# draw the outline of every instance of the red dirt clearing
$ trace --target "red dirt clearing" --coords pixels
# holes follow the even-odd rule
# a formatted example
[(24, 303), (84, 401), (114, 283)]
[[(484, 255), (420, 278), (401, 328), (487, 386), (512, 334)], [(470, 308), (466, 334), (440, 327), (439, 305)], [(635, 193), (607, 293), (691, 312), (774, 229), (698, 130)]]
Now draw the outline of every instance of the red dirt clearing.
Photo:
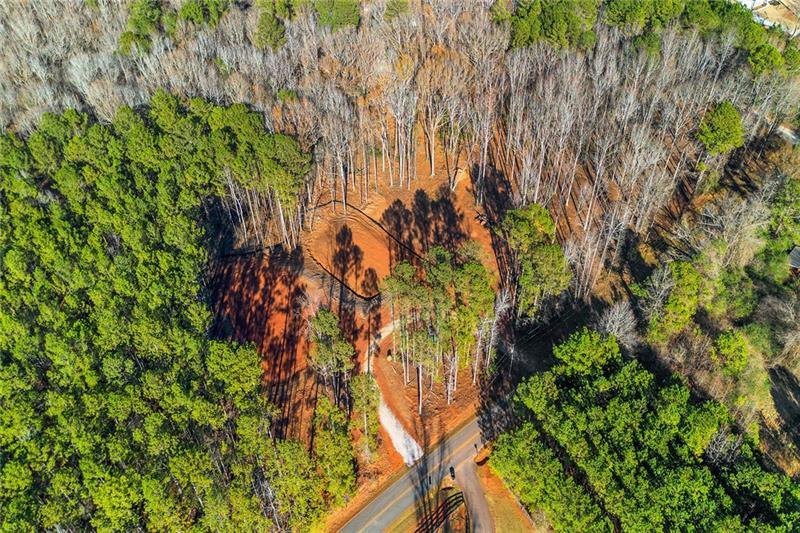
[[(403, 385), (399, 363), (386, 360), (391, 338), (380, 339), (377, 334), (392, 320), (378, 293), (381, 280), (389, 274), (392, 264), (403, 259), (415, 262), (433, 246), (440, 245), (452, 251), (472, 239), (481, 244), (485, 266), (497, 274), (498, 269), (492, 245), (492, 235), (480, 221), (484, 213), (476, 206), (468, 173), (459, 169), (454, 190), (449, 190), (445, 165), (438, 164), (435, 176), (428, 176), (427, 160), (422, 154), (417, 160), (417, 179), (401, 187), (389, 187), (387, 178), (381, 177), (378, 192), (372, 191), (359, 205), (349, 205), (346, 214), (339, 203), (320, 206), (312, 213), (313, 227), (302, 235), (302, 247), (290, 253), (282, 252), (225, 259), (216, 267), (212, 277), (217, 336), (255, 345), (262, 357), (263, 380), (270, 400), (280, 410), (273, 429), (278, 438), (294, 438), (310, 443), (313, 413), (318, 393), (325, 393), (308, 364), (307, 320), (320, 305), (328, 305), (339, 315), (345, 336), (356, 346), (356, 369), (360, 369), (370, 344), (374, 352), (373, 369), (385, 399), (410, 434), (414, 435), (423, 446), (432, 445), (474, 413), (478, 402), (477, 388), (471, 385), (469, 371), (461, 372), (455, 402), (447, 407), (441, 383), (424, 392), (424, 418), (416, 415), (416, 381)], [(379, 458), (371, 465), (359, 463), (359, 490), (351, 504), (329, 516), (328, 527), (333, 530), (388, 477), (403, 466), (382, 428)], [(440, 163), (444, 161), (438, 148)]]
[(318, 387), (307, 361), (306, 319), (309, 311), (304, 293), (314, 285), (302, 275), (304, 265), (300, 251), (290, 254), (276, 252), (269, 255), (256, 255), (228, 258), (218, 266), (212, 277), (217, 324), (215, 334), (220, 337), (232, 339), (242, 343), (253, 343), (262, 356), (263, 379), (270, 400), (280, 411), (273, 430), (278, 437), (308, 440)]
[(455, 191), (450, 190), (443, 175), (416, 180), (410, 189), (385, 187), (361, 206), (349, 206), (346, 214), (338, 204), (335, 212), (331, 204), (320, 209), (316, 216), (321, 217), (304, 239), (304, 245), (311, 256), (320, 266), (360, 295), (368, 297), (378, 293), (379, 281), (388, 275), (394, 262), (405, 260), (415, 261), (435, 245), (440, 245), (452, 251), (469, 240), (480, 242), (484, 251), (484, 261), (491, 270), (497, 271), (490, 232), (478, 220), (484, 213), (475, 204), (468, 177), (464, 171), (459, 171)]
[[(382, 187), (379, 194), (374, 194), (361, 207), (349, 206), (346, 215), (338, 205), (338, 213), (329, 204), (316, 214), (319, 218), (304, 240), (307, 251), (320, 266), (363, 296), (372, 296), (379, 291), (379, 282), (389, 274), (392, 264), (401, 260), (415, 261), (431, 247), (437, 245), (453, 250), (470, 240), (480, 242), (486, 267), (497, 274), (498, 268), (493, 250), (491, 232), (478, 221), (483, 213), (475, 202), (468, 175), (462, 170), (458, 170), (455, 191), (449, 189), (444, 171), (438, 176), (421, 178), (413, 182), (410, 189)], [(459, 388), (452, 404), (447, 407), (442, 383), (436, 384), (431, 390), (425, 378), (423, 418), (417, 415), (417, 394), (416, 379), (413, 375), (408, 385), (403, 384), (402, 369), (398, 361), (388, 362), (385, 357), (391, 350), (391, 337), (381, 339), (373, 360), (374, 370), (386, 402), (407, 430), (423, 446), (435, 444), (449, 431), (474, 415), (478, 402), (478, 389), (472, 385), (469, 369), (459, 374)], [(367, 330), (363, 320), (356, 320), (361, 326), (350, 335), (360, 353), (366, 349)], [(390, 321), (390, 311), (384, 306), (369, 331), (372, 336)]]
[[(429, 175), (430, 171), (420, 135), (416, 163), (416, 178), (409, 184), (390, 186), (388, 176), (379, 176), (377, 191), (372, 190), (362, 202), (356, 203), (359, 196), (354, 189), (348, 195), (348, 204), (346, 213), (340, 202), (332, 203), (325, 192), (313, 217), (313, 226), (303, 237), (303, 245), (310, 259), (361, 296), (369, 297), (378, 293), (380, 283), (390, 272), (393, 264), (402, 260), (416, 262), (433, 246), (440, 245), (452, 251), (472, 239), (482, 245), (484, 265), (497, 275), (498, 269), (491, 233), (479, 220), (485, 219), (485, 213), (476, 203), (469, 174), (463, 168), (456, 171), (453, 191), (449, 188), (447, 171), (441, 149), (437, 142), (437, 163), (434, 176)], [(452, 404), (447, 406), (441, 383), (430, 389), (425, 378), (424, 417), (417, 416), (417, 391), (415, 377), (407, 385), (403, 384), (401, 363), (387, 361), (386, 356), (391, 348), (391, 338), (384, 338), (374, 350), (374, 372), (387, 403), (409, 433), (423, 445), (432, 445), (445, 434), (473, 415), (478, 402), (477, 387), (472, 386), (470, 373), (467, 369), (459, 375), (459, 389)], [(368, 331), (363, 320), (358, 316), (359, 329), (349, 334), (360, 353), (367, 345), (359, 345), (368, 334), (374, 339), (374, 334), (392, 320), (385, 302), (374, 301), (376, 306), (384, 304), (378, 317), (373, 317)], [(339, 313), (343, 320), (357, 314), (345, 311)]]

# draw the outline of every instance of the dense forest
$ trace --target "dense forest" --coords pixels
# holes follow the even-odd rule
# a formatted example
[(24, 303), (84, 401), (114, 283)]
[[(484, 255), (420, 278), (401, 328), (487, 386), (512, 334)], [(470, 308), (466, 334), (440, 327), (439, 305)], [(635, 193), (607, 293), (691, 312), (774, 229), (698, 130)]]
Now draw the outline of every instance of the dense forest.
[(800, 522), (800, 488), (786, 476), (763, 469), (749, 441), (740, 441), (730, 429), (727, 412), (718, 402), (691, 402), (689, 389), (677, 379), (661, 383), (636, 360), (624, 360), (615, 338), (584, 329), (553, 349), (558, 364), (549, 371), (532, 377), (518, 388), (516, 398), (525, 412), (525, 422), (517, 429), (498, 438), (491, 465), (508, 481), (526, 505), (544, 510), (556, 531), (615, 531), (655, 531), (696, 529), (706, 531), (792, 531)]
[[(474, 241), (452, 248), (439, 243), (395, 262), (379, 287), (395, 328), (391, 339), (407, 385), (416, 380), (421, 415), (423, 387), (442, 383), (450, 405), (465, 371), (475, 384), (498, 371), (495, 357), (512, 343), (515, 331), (546, 322), (567, 305), (595, 302), (599, 285), (614, 286), (615, 299), (584, 329), (553, 349), (554, 367), (525, 380), (516, 393), (516, 425), (498, 439), (490, 463), (525, 506), (544, 513), (556, 531), (665, 529), (792, 530), (800, 527), (800, 488), (765, 456), (764, 428), (780, 428), (769, 388), (774, 372), (800, 373), (800, 287), (785, 258), (800, 241), (800, 167), (796, 150), (776, 148), (771, 136), (800, 106), (800, 47), (778, 27), (766, 28), (741, 4), (726, 0), (369, 0), (37, 0), (0, 2), (0, 522), (3, 530), (305, 530), (317, 526), (326, 511), (346, 504), (358, 489), (358, 465), (377, 460), (379, 388), (374, 377), (355, 368), (356, 349), (330, 303), (308, 317), (309, 362), (322, 392), (315, 403), (312, 444), (275, 437), (257, 350), (213, 336), (209, 269), (222, 253), (276, 247), (299, 249), (316, 205), (328, 202), (344, 214), (382, 188), (410, 190), (420, 178), (419, 158), (433, 177), (444, 159), (443, 185), (455, 191), (458, 171), (466, 170), (492, 240), (499, 270), (496, 277)], [(779, 434), (781, 450), (797, 449)]]
[(211, 315), (203, 299), (208, 237), (198, 220), (226, 188), (224, 168), (235, 181), (260, 176), (264, 187), (284, 178), (296, 182), (307, 172), (309, 159), (289, 137), (266, 133), (259, 118), (240, 105), (226, 108), (193, 99), (185, 108), (175, 97), (157, 91), (145, 116), (121, 106), (110, 124), (97, 124), (78, 111), (43, 116), (38, 128), (23, 141), (11, 133), (2, 138), (0, 169), (2, 176), (2, 301), (0, 345), (2, 352), (2, 517), (8, 530), (69, 529), (127, 530), (141, 524), (152, 530), (184, 529), (196, 524), (211, 530), (269, 528), (270, 507), (292, 517), (302, 510), (285, 510), (293, 488), (283, 470), (288, 461), (310, 461), (303, 447), (270, 443), (270, 409), (259, 392), (261, 375), (259, 356), (254, 349), (208, 339)]

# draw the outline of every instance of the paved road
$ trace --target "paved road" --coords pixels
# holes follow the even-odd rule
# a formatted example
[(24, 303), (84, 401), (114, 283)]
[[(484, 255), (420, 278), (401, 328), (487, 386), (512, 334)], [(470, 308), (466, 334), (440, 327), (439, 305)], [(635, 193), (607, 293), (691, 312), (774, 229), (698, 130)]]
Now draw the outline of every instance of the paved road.
[(472, 530), (478, 532), (492, 532), (493, 528), (490, 512), (475, 470), (474, 457), (483, 444), (477, 420), (473, 419), (464, 427), (428, 452), (398, 480), (384, 490), (346, 524), (341, 531), (348, 533), (353, 532), (379, 532), (386, 531), (389, 525), (415, 505), (418, 496), (427, 492), (429, 487), (437, 485), (444, 477), (449, 476), (450, 466), (455, 469), (457, 483), (463, 491), (472, 521)]
[(470, 517), (472, 521), (470, 530), (479, 533), (490, 532), (494, 531), (491, 515), (487, 501), (478, 477), (477, 466), (471, 457), (456, 469), (456, 479), (463, 492), (470, 513)]

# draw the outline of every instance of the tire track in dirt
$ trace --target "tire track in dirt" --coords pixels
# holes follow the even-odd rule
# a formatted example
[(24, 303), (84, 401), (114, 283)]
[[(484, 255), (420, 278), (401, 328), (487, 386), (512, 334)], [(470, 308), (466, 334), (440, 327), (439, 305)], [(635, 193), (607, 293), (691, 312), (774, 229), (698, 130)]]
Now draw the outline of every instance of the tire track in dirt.
[[(403, 242), (395, 235), (386, 228), (385, 225), (358, 207), (349, 203), (345, 205), (349, 209), (351, 209), (365, 218), (373, 225), (384, 232), (387, 236), (399, 246), (421, 261), (427, 261), (424, 257), (417, 253), (414, 249)], [(324, 208), (333, 202), (329, 201), (314, 208), (316, 209)], [(346, 217), (351, 213), (345, 213), (344, 216)]]
[[(406, 252), (415, 259), (425, 263), (427, 259), (392, 232), (383, 224), (357, 206), (347, 204), (347, 213), (340, 214), (333, 222), (340, 232), (343, 229), (358, 226), (370, 234), (377, 240), (381, 240), (377, 234), (385, 236), (390, 242), (382, 245), (391, 255), (391, 243)], [(339, 285), (345, 288), (349, 294), (356, 297), (366, 304), (372, 301), (380, 295), (380, 291), (376, 289), (375, 294), (365, 294), (351, 284), (346, 278), (348, 271), (343, 272), (345, 277), (334, 272), (336, 258), (332, 257), (325, 259), (318, 255), (325, 252), (317, 249), (305, 241), (303, 248), (305, 254), (316, 268), (316, 273), (333, 280)], [(315, 209), (323, 208), (331, 204), (331, 201), (316, 207)], [(354, 246), (358, 247), (358, 243), (354, 242)]]

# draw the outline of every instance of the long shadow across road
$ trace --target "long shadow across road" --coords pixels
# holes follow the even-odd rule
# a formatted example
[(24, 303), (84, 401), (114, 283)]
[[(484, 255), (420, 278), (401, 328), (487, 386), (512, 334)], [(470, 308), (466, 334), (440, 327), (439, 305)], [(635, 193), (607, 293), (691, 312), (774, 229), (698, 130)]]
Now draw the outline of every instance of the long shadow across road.
[[(465, 468), (474, 467), (474, 458), (477, 452), (483, 445), (481, 430), (475, 418), (458, 431), (430, 450), (426, 454), (420, 461), (424, 461), (424, 471), (429, 477), (429, 488), (435, 488), (449, 473), (451, 467), (456, 471), (456, 484), (462, 484), (466, 498), (474, 531), (493, 531), (491, 517), (488, 513), (488, 507), (479, 503), (470, 501), (470, 493), (462, 483), (472, 481), (467, 477), (462, 480), (460, 474)], [(427, 492), (421, 484), (426, 476), (415, 465), (369, 503), (342, 528), (342, 532), (375, 532), (386, 531), (390, 525), (408, 510), (415, 506), (419, 507), (419, 496), (422, 491)], [(479, 486), (474, 494), (476, 498), (483, 498)]]

